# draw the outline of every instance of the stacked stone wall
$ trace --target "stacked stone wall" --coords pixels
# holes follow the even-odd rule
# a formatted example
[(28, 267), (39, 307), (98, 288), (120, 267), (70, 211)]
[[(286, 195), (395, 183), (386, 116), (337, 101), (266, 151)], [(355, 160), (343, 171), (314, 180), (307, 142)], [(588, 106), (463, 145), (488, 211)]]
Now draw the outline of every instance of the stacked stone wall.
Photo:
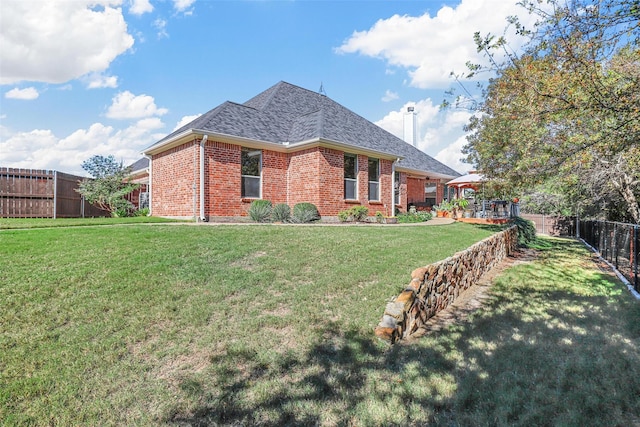
[(433, 316), (450, 305), (464, 291), (478, 282), (483, 275), (494, 267), (515, 250), (517, 243), (517, 226), (513, 227), (489, 237), (475, 244), (469, 248), (439, 262), (414, 270), (411, 275), (411, 281), (402, 293), (386, 306), (383, 318), (374, 331), (377, 336), (392, 343), (400, 339), (409, 337), (423, 326)]

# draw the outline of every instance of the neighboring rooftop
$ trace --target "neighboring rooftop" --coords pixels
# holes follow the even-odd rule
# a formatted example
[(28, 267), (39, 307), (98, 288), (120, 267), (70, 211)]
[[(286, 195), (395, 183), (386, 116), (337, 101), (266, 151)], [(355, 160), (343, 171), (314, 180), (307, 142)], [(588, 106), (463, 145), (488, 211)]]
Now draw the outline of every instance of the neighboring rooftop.
[(149, 166), (149, 160), (147, 157), (143, 157), (141, 158), (130, 165), (128, 167), (130, 168), (131, 172), (132, 173), (133, 173), (147, 169)]

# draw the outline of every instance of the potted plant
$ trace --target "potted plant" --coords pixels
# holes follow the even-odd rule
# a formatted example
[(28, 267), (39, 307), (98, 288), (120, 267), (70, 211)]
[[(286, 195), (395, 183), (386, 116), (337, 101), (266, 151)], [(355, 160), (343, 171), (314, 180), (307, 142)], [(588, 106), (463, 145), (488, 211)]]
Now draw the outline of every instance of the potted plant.
[(451, 217), (452, 215), (453, 210), (454, 206), (452, 202), (449, 202), (445, 200), (443, 200), (440, 204), (435, 206), (437, 216), (440, 217)]
[(467, 199), (462, 198), (460, 199), (456, 199), (451, 202), (452, 204), (454, 215), (455, 218), (459, 218), (462, 217), (462, 212), (468, 207), (469, 203)]

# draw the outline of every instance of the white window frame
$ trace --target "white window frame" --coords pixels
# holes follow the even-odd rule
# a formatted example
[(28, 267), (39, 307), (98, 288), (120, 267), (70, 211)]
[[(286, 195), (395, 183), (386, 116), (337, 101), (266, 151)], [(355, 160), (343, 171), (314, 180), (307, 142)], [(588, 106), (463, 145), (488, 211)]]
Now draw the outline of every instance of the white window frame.
[[(262, 195), (262, 150), (251, 150), (247, 148), (242, 148), (241, 157), (241, 197), (249, 199), (261, 199)], [(246, 152), (249, 157), (259, 156), (258, 167), (258, 175), (246, 175), (242, 174), (242, 157)], [(244, 185), (245, 179), (258, 180), (258, 196), (243, 194), (243, 189), (247, 187)]]
[[(376, 162), (376, 174), (377, 180), (368, 180), (369, 188), (368, 186), (369, 192), (369, 201), (380, 201), (380, 159), (373, 158), (369, 158), (368, 163), (369, 168), (372, 160)], [(372, 185), (375, 187), (376, 197), (372, 199)], [(368, 170), (368, 177), (371, 178), (370, 170)]]
[[(350, 156), (354, 158), (354, 172), (355, 178), (347, 178), (345, 173), (344, 180), (344, 196), (343, 194), (345, 200), (358, 200), (358, 184), (357, 180), (358, 174), (358, 156), (354, 154), (348, 153), (344, 153), (344, 157)], [(347, 198), (347, 186), (348, 184), (353, 187), (353, 198)], [(346, 172), (343, 165), (343, 173)]]

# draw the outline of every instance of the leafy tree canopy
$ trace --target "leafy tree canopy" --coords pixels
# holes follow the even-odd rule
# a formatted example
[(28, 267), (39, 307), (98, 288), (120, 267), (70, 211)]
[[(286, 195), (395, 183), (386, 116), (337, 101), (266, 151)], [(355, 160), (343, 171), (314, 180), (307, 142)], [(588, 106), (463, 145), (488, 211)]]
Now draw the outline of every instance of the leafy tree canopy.
[[(466, 128), (471, 132), (464, 150), (468, 160), (489, 177), (499, 178), (514, 188), (531, 190), (552, 179), (555, 187), (575, 206), (640, 223), (640, 54), (640, 0), (551, 0), (547, 1), (523, 0), (520, 4), (529, 12), (537, 15), (538, 21), (534, 29), (524, 28), (514, 16), (509, 21), (521, 35), (527, 35), (530, 40), (521, 55), (510, 52), (505, 38), (476, 34), (475, 39), (478, 49), (490, 59), (490, 70), (496, 74), (483, 89), (484, 100)], [(479, 65), (469, 64), (470, 77), (487, 70)], [(593, 208), (617, 205), (616, 212)]]

